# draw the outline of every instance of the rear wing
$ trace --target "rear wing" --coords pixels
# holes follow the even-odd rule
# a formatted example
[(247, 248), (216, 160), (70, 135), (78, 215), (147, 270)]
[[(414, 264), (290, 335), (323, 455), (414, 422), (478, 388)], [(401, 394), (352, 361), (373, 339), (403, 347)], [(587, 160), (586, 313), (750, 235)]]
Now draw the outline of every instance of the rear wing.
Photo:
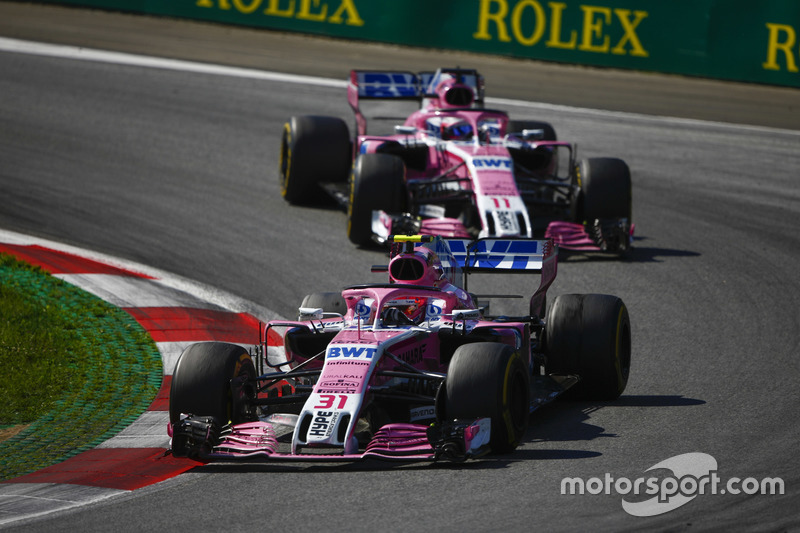
[(351, 70), (348, 86), (348, 101), (355, 114), (357, 129), (357, 135), (365, 135), (367, 128), (366, 120), (359, 106), (360, 100), (412, 100), (421, 101), (422, 95), (422, 87), (418, 76), (412, 72), (404, 71), (381, 71)]
[(464, 289), (467, 290), (467, 275), (471, 273), (502, 272), (514, 273), (537, 272), (541, 273), (539, 286), (531, 297), (529, 309), (531, 314), (543, 319), (546, 305), (546, 292), (557, 276), (557, 246), (550, 240), (494, 239), (488, 238), (471, 241), (462, 239), (447, 239), (451, 254), (464, 274)]
[(436, 71), (427, 71), (416, 73), (408, 71), (391, 71), (351, 70), (348, 86), (348, 101), (355, 114), (358, 128), (358, 135), (366, 135), (366, 120), (360, 109), (359, 102), (363, 100), (414, 100), (422, 102), (425, 97), (435, 96), (434, 91), (440, 82), (447, 79), (456, 78), (462, 83), (473, 88), (475, 95), (475, 104), (483, 105), (484, 84), (483, 77), (474, 69), (444, 68)]
[[(551, 240), (505, 239), (488, 238), (475, 240), (461, 239), (447, 239), (437, 236), (425, 235), (407, 236), (395, 235), (388, 238), (393, 243), (413, 243), (417, 246), (424, 246), (434, 251), (438, 256), (443, 266), (457, 283), (463, 274), (463, 290), (468, 291), (467, 278), (469, 273), (485, 273), (489, 272), (508, 273), (541, 273), (540, 284), (530, 299), (530, 314), (542, 318), (544, 314), (546, 292), (555, 279), (557, 272), (557, 245)], [(393, 248), (392, 257), (396, 253)]]
[(348, 88), (348, 96), (352, 107), (357, 108), (358, 99), (419, 99), (422, 94), (422, 87), (418, 75), (407, 71), (379, 71), (351, 70)]
[(510, 272), (540, 272), (544, 269), (546, 264), (554, 258), (555, 245), (549, 240), (493, 239), (481, 239), (472, 241), (463, 239), (446, 239), (454, 258), (465, 273), (489, 272), (499, 270)]

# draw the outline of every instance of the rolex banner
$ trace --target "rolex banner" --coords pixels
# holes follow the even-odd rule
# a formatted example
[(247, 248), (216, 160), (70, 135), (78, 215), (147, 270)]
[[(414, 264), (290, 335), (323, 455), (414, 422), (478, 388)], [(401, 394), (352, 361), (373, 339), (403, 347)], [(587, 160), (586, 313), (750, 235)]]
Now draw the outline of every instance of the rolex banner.
[(770, 0), (554, 0), (408, 0), (396, 1), (356, 0), (51, 0), (47, 3), (70, 4), (201, 20), (350, 39), (473, 52), (559, 62), (659, 72), (800, 87), (800, 1)]

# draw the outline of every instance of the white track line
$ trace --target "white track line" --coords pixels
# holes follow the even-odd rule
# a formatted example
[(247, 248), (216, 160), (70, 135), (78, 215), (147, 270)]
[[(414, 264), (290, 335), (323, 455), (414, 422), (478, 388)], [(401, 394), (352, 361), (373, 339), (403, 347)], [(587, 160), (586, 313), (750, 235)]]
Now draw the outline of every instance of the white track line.
[[(348, 85), (346, 81), (312, 76), (295, 75), (247, 68), (235, 67), (183, 60), (171, 59), (63, 45), (55, 45), (0, 37), (0, 52), (20, 53), (70, 59), (103, 62), (123, 65), (165, 69), (234, 77), (345, 89)], [(515, 106), (547, 111), (579, 113), (615, 118), (705, 127), (713, 126), (720, 128), (754, 132), (781, 133), (800, 137), (800, 130), (793, 130), (760, 126), (743, 125), (712, 121), (627, 112), (611, 111), (519, 100), (487, 97), (486, 102), (493, 105)]]

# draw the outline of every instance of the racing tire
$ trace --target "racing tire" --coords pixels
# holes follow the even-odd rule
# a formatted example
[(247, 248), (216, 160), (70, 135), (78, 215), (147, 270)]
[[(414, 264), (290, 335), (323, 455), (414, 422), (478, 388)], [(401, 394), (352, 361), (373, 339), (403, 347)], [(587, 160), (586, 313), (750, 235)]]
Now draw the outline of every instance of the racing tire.
[(567, 294), (556, 297), (548, 311), (545, 329), (545, 351), (547, 359), (547, 369), (549, 373), (579, 375), (580, 381), (567, 391), (566, 398), (581, 400), (595, 400), (604, 401), (617, 399), (625, 390), (629, 376), (631, 359), (631, 329), (628, 311), (623, 301), (616, 296), (596, 294)]
[(407, 203), (407, 196), (405, 180), (405, 166), (401, 158), (395, 155), (378, 153), (361, 154), (356, 160), (351, 173), (349, 202), (347, 216), (347, 234), (350, 241), (357, 246), (367, 247), (372, 244), (372, 214), (375, 209), (395, 214), (405, 212)]
[(543, 130), (543, 136), (541, 140), (548, 141), (557, 141), (557, 136), (554, 127), (548, 122), (528, 120), (509, 120), (506, 131), (509, 133), (520, 133), (524, 130)]
[(623, 160), (615, 158), (591, 158), (580, 161), (577, 178), (580, 191), (576, 213), (576, 222), (593, 221), (597, 219), (620, 219), (625, 218), (631, 221), (632, 205), (632, 195), (631, 174), (628, 166)]
[(320, 292), (306, 295), (303, 300), (300, 307), (313, 308), (322, 308), (324, 313), (339, 313), (344, 315), (347, 309), (345, 301), (340, 292)]
[(327, 182), (346, 182), (351, 164), (351, 145), (348, 128), (345, 122), (337, 117), (319, 116), (295, 116), (283, 125), (279, 165), (279, 177), (282, 197), (291, 204), (306, 205), (318, 203), (324, 200), (326, 195), (320, 184)]
[(492, 453), (502, 454), (511, 452), (521, 443), (528, 425), (529, 414), (530, 380), (526, 365), (518, 352), (508, 345), (491, 342), (480, 342), (460, 346), (456, 350), (450, 362), (446, 378), (443, 411), (446, 419), (474, 419), (487, 417), (491, 419), (491, 431), (490, 446)]
[(257, 376), (255, 368), (249, 353), (239, 345), (219, 342), (194, 343), (183, 351), (176, 364), (171, 383), (169, 408), (170, 422), (174, 425), (179, 421), (181, 413), (213, 417), (221, 428), (229, 422), (235, 424), (255, 420), (255, 412), (247, 406), (246, 388), (238, 387), (238, 397), (233, 398), (232, 382), (233, 378), (246, 377), (251, 384)]

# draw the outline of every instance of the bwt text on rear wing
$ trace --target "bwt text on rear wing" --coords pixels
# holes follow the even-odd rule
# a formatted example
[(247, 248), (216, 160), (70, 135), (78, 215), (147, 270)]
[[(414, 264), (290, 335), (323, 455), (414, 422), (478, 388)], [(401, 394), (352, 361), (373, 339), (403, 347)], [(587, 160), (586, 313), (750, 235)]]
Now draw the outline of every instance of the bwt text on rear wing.
[(504, 239), (485, 238), (476, 240), (458, 239), (442, 239), (447, 245), (450, 253), (438, 253), (442, 262), (452, 261), (464, 274), (464, 289), (468, 291), (467, 282), (467, 274), (474, 273), (502, 272), (509, 273), (532, 273), (539, 272), (541, 276), (540, 283), (530, 300), (530, 313), (542, 318), (545, 308), (545, 298), (546, 292), (555, 279), (557, 272), (557, 246), (550, 240)]
[(359, 106), (359, 100), (410, 100), (421, 101), (422, 89), (419, 78), (415, 73), (404, 71), (375, 71), (353, 70), (350, 73), (350, 79), (348, 85), (348, 101), (354, 112), (358, 130), (357, 135), (365, 135), (367, 127), (366, 119)]
[(416, 73), (408, 71), (387, 71), (351, 70), (348, 86), (348, 101), (355, 114), (359, 130), (359, 135), (364, 135), (366, 131), (365, 119), (359, 107), (359, 100), (416, 100), (421, 102), (425, 96), (432, 96), (439, 83), (447, 79), (457, 78), (459, 82), (472, 87), (475, 95), (475, 103), (479, 105), (483, 103), (484, 84), (482, 76), (472, 69), (449, 68)]

